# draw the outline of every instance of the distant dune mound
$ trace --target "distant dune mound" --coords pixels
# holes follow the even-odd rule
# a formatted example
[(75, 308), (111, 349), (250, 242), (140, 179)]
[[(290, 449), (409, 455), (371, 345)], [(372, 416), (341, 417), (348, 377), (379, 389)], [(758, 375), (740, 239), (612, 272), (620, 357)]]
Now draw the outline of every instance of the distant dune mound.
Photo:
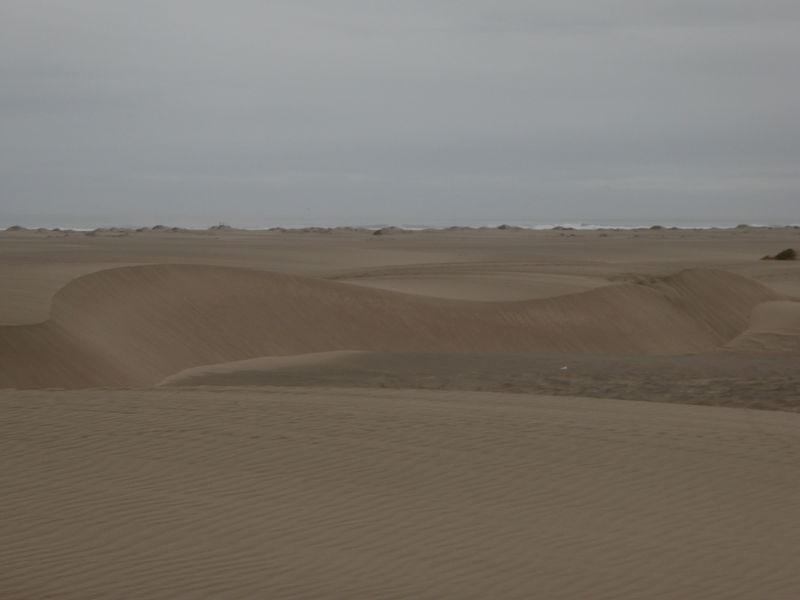
[(188, 265), (150, 265), (105, 270), (75, 279), (54, 296), (50, 320), (38, 325), (0, 327), (0, 387), (34, 388), (47, 387), (149, 386), (188, 367), (267, 356), (281, 356), (346, 350), (408, 352), (513, 352), (546, 351), (663, 355), (699, 352), (725, 345), (747, 329), (754, 306), (783, 298), (761, 284), (739, 276), (715, 270), (689, 270), (645, 285), (625, 283), (567, 296), (518, 302), (474, 302), (423, 297), (323, 280), (235, 268)]

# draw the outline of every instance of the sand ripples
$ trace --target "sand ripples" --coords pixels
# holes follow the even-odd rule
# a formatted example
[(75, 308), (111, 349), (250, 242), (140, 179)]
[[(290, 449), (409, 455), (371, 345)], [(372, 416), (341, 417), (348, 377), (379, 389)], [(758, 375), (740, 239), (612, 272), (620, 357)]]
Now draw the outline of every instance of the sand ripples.
[(597, 598), (794, 598), (800, 591), (800, 567), (795, 550), (800, 538), (797, 497), (800, 417), (786, 414), (576, 399), (555, 399), (464, 393), (291, 390), (50, 393), (3, 392), (2, 448), (5, 472), (16, 484), (1, 491), (4, 509), (1, 590), (3, 597), (294, 598), (322, 597)]

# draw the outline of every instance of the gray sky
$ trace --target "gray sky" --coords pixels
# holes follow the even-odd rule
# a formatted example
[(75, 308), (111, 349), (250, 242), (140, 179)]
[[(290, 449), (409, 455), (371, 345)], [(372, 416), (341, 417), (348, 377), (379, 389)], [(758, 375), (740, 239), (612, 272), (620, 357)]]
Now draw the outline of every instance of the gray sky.
[(16, 222), (33, 225), (210, 224), (220, 220), (239, 225), (322, 223), (420, 223), (704, 220), (724, 222), (800, 223), (800, 3), (795, 0), (394, 0), (135, 0), (2, 0), (0, 8), (0, 227)]

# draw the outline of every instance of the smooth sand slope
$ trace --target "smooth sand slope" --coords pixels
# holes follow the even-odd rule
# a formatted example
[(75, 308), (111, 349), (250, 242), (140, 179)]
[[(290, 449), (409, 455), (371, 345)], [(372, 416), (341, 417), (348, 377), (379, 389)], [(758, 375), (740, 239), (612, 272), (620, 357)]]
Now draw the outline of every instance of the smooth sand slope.
[(723, 346), (747, 329), (753, 309), (764, 302), (780, 300), (783, 296), (756, 282), (722, 271), (696, 269), (641, 284), (622, 283), (568, 296), (517, 302), (474, 302), (423, 297), (310, 278), (243, 269), (192, 265), (150, 265), (112, 269), (78, 277), (55, 295), (49, 321), (33, 326), (0, 326), (0, 387), (24, 388), (153, 385), (169, 375), (193, 366), (257, 357), (335, 351), (531, 352), (542, 351), (664, 355), (705, 351)]
[(303, 389), (258, 391), (0, 392), (0, 448), (5, 482), (0, 491), (4, 517), (0, 522), (0, 598), (95, 598), (387, 598), (754, 599), (790, 600), (800, 597), (800, 414), (602, 400), (466, 393)]

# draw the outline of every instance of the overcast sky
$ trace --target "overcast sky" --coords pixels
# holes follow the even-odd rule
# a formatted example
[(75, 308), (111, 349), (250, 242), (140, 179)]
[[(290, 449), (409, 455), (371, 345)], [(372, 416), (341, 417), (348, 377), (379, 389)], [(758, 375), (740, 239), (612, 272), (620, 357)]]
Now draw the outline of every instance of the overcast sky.
[(800, 3), (796, 0), (233, 0), (1, 0), (0, 5), (0, 224), (93, 225), (170, 223), (202, 226), (220, 221), (243, 225), (333, 223), (604, 222), (692, 220), (800, 224)]

